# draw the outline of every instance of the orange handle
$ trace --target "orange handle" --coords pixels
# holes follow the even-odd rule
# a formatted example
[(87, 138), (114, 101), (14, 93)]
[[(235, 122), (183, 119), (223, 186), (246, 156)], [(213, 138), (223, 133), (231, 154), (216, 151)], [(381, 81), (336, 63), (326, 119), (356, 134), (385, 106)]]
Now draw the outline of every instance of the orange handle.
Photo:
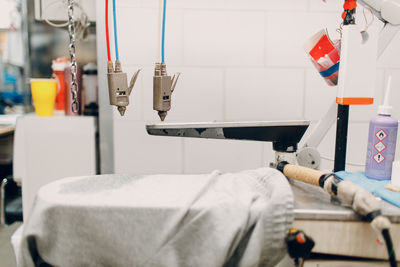
[(310, 184), (317, 186), (319, 186), (319, 182), (320, 178), (324, 175), (324, 173), (320, 171), (304, 167), (290, 164), (286, 164), (283, 170), (283, 174), (287, 177), (292, 179), (301, 181)]

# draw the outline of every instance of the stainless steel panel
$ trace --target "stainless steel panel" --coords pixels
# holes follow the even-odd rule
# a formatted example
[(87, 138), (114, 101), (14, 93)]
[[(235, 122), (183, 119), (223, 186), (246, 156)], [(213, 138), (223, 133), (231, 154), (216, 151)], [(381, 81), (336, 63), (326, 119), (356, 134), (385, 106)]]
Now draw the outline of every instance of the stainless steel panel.
[[(318, 187), (306, 184), (298, 181), (290, 180), (295, 200), (295, 219), (314, 220), (351, 221), (361, 221), (362, 219), (359, 215), (355, 214), (351, 207), (346, 207), (332, 203), (330, 195)], [(383, 200), (381, 206), (383, 215), (387, 216), (394, 223), (400, 223), (400, 208), (390, 204)]]
[(300, 140), (309, 125), (310, 121), (260, 121), (256, 122), (215, 122), (193, 123), (165, 123), (149, 125), (146, 126), (147, 132), (151, 135), (169, 136), (190, 137), (201, 138), (224, 139), (249, 140), (271, 142), (277, 142), (293, 144), (297, 144)]

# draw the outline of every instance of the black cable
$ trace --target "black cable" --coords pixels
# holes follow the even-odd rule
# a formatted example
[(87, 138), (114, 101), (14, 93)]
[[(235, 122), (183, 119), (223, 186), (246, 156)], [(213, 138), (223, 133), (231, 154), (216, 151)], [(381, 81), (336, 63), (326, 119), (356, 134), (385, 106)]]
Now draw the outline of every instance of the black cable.
[(389, 231), (388, 229), (383, 229), (382, 232), (382, 234), (384, 238), (387, 248), (389, 256), (389, 260), (390, 264), (391, 267), (397, 267), (397, 265), (394, 248), (392, 242)]

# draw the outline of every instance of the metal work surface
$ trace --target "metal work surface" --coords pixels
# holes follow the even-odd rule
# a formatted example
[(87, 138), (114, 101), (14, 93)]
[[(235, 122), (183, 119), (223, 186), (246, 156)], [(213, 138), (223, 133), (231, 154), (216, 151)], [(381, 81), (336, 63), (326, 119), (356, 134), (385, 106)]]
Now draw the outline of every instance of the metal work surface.
[(0, 125), (0, 137), (7, 136), (13, 134), (15, 129), (13, 128), (15, 127), (9, 126), (4, 126)]
[[(351, 207), (345, 207), (332, 203), (330, 195), (325, 192), (321, 188), (296, 181), (290, 180), (295, 200), (295, 219), (308, 220), (349, 221), (362, 221), (361, 217), (354, 213)], [(400, 209), (382, 200), (382, 213), (390, 219), (392, 223), (400, 223)]]
[(310, 123), (309, 121), (269, 121), (265, 122), (218, 122), (196, 123), (171, 123), (148, 125), (146, 127), (147, 132), (151, 135), (190, 137), (201, 138), (224, 139), (249, 140), (259, 141), (292, 143), (297, 144), (300, 140)]

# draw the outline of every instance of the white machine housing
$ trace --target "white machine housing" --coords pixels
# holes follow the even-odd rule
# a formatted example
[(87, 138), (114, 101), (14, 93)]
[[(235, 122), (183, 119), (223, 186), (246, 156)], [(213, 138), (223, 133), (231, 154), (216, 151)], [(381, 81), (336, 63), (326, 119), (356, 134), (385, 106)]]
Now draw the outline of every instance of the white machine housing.
[(14, 142), (13, 175), (16, 182), (22, 186), (23, 217), (27, 218), (37, 192), (40, 187), (55, 180), (66, 177), (88, 175), (96, 175), (95, 122), (94, 117), (85, 116), (75, 117), (69, 116), (39, 117), (32, 115), (18, 117), (15, 131)]
[[(42, 20), (46, 19), (52, 21), (68, 21), (67, 4), (67, 0), (35, 0), (35, 19)], [(76, 2), (82, 7), (87, 15), (90, 22), (96, 22), (96, 0), (76, 0)], [(78, 13), (81, 10), (76, 9)]]

